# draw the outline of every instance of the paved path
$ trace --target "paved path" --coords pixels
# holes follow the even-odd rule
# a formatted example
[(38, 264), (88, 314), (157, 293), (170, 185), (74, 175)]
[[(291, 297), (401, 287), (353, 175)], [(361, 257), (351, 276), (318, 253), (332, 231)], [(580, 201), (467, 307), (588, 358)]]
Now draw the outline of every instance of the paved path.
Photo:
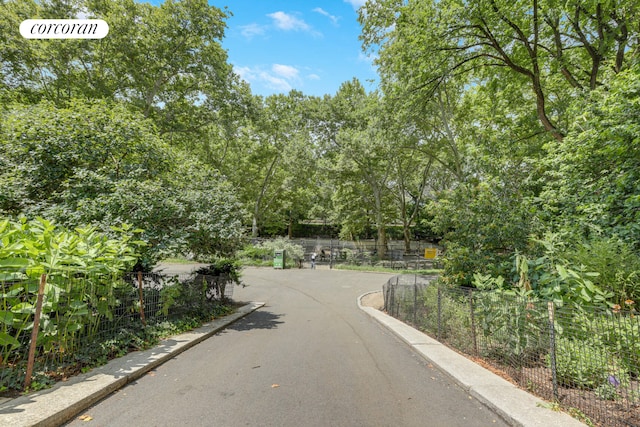
[(243, 275), (248, 287), (235, 290), (234, 300), (265, 301), (266, 305), (212, 337), (172, 359), (83, 413), (93, 418), (90, 424), (77, 419), (69, 424), (75, 426), (141, 425), (158, 426), (466, 426), (506, 425), (502, 419), (490, 411), (390, 332), (357, 307), (356, 298), (369, 290), (380, 290), (388, 275), (367, 273), (306, 269), (300, 270), (247, 269)]

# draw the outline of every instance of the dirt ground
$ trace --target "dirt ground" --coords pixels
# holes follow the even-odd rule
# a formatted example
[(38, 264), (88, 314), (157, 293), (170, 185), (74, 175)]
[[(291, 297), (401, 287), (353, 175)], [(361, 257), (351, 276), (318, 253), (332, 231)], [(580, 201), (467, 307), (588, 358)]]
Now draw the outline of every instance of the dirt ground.
[(370, 307), (380, 310), (384, 307), (384, 300), (382, 292), (373, 292), (375, 293), (370, 293), (365, 296), (361, 299), (361, 303), (363, 306)]

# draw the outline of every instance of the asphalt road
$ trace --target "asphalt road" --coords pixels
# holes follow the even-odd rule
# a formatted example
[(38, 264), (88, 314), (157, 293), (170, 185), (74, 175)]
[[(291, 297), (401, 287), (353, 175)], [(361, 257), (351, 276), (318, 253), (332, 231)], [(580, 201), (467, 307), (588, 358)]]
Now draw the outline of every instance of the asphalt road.
[(83, 413), (92, 418), (77, 419), (67, 425), (76, 426), (347, 426), (473, 426), (507, 425), (496, 416), (357, 307), (356, 298), (367, 291), (380, 290), (389, 275), (325, 270), (276, 270), (265, 268), (244, 270), (244, 280), (249, 286), (235, 290), (234, 299), (245, 301), (265, 301), (266, 305), (223, 331), (166, 363)]

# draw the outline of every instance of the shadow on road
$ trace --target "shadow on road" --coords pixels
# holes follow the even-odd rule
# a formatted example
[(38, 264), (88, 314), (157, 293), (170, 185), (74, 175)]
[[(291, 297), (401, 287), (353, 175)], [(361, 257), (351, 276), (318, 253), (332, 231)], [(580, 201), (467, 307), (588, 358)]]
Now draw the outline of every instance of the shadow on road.
[(285, 322), (277, 320), (283, 315), (276, 314), (266, 311), (258, 310), (231, 325), (227, 329), (239, 331), (244, 331), (258, 329), (273, 329)]

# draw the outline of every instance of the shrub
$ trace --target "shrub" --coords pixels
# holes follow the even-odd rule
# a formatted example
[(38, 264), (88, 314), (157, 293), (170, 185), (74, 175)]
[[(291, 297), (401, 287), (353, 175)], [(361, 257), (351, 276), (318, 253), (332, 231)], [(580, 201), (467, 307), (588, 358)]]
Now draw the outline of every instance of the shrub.
[(268, 259), (270, 260), (273, 256), (273, 252), (269, 248), (265, 248), (261, 246), (249, 244), (244, 246), (242, 250), (238, 252), (238, 257), (244, 260), (263, 261)]
[[(629, 383), (629, 378), (626, 372), (621, 371), (619, 360), (612, 355), (606, 347), (596, 340), (578, 340), (561, 337), (556, 342), (556, 370), (559, 383), (564, 386), (591, 390), (595, 390), (602, 386)], [(546, 358), (550, 366), (550, 357)]]
[(296, 265), (296, 263), (304, 259), (304, 247), (294, 243), (287, 237), (279, 237), (275, 239), (263, 242), (257, 246), (258, 249), (265, 250), (270, 257), (273, 257), (275, 250), (286, 250), (286, 265), (290, 267)]
[(194, 279), (185, 282), (185, 287), (189, 288), (191, 292), (182, 293), (182, 295), (199, 295), (202, 303), (203, 298), (210, 301), (217, 300), (226, 300), (226, 289), (229, 284), (234, 285), (234, 284), (241, 285), (240, 263), (236, 260), (224, 258), (217, 260), (206, 267), (200, 268), (193, 273)]
[(640, 258), (631, 245), (615, 238), (595, 239), (577, 245), (573, 250), (567, 251), (566, 256), (573, 265), (584, 265), (586, 270), (598, 274), (592, 278), (593, 283), (601, 288), (606, 292), (610, 292), (614, 295), (612, 300), (622, 306), (627, 300), (640, 301)]
[(440, 340), (448, 343), (454, 347), (466, 352), (470, 353), (474, 351), (472, 347), (473, 342), (471, 326), (470, 311), (467, 296), (456, 291), (443, 289), (440, 293), (440, 304), (438, 307), (438, 288), (436, 284), (425, 288), (422, 294), (422, 300), (424, 307), (425, 313), (419, 316), (422, 320), (421, 328), (435, 335), (438, 333), (438, 323), (440, 323)]

